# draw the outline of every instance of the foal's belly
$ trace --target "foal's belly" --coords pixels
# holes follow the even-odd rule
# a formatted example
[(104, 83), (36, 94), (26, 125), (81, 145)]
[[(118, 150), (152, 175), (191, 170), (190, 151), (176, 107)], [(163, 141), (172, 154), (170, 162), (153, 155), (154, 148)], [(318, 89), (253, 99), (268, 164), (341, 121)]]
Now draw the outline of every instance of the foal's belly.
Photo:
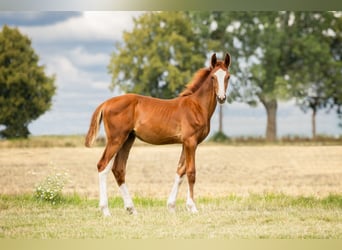
[(158, 145), (166, 144), (181, 143), (181, 132), (177, 128), (167, 127), (163, 127), (159, 125), (151, 126), (142, 124), (137, 126), (133, 129), (137, 137), (141, 140), (148, 143)]

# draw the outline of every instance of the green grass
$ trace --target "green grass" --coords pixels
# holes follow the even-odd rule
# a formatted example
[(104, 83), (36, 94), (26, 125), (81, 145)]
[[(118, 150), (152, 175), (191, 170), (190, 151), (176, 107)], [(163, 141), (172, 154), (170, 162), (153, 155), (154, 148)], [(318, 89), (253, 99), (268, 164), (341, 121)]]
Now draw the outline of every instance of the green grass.
[(62, 197), (61, 203), (54, 205), (47, 202), (39, 201), (32, 195), (0, 195), (0, 238), (33, 239), (67, 239), (82, 238), (140, 239), (144, 238), (163, 239), (204, 239), (247, 238), (251, 239), (266, 238), (285, 238), (289, 239), (316, 238), (333, 238), (337, 239), (342, 237), (342, 195), (333, 195), (320, 199), (312, 197), (298, 197), (270, 194), (241, 197), (233, 195), (219, 198), (202, 197), (197, 200), (199, 214), (190, 214), (185, 210), (185, 200), (178, 200), (176, 214), (169, 213), (166, 208), (166, 200), (153, 198), (135, 197), (134, 201), (139, 214), (135, 216), (130, 215), (125, 212), (121, 198), (115, 197), (108, 200), (112, 216), (108, 218), (103, 218), (98, 208), (98, 200), (85, 198), (75, 194)]

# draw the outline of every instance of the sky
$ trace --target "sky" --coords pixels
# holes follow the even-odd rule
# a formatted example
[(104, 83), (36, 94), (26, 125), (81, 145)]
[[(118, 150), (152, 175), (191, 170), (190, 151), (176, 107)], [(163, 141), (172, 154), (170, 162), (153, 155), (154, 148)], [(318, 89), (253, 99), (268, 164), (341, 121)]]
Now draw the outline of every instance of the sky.
[[(111, 54), (114, 50), (114, 43), (122, 40), (123, 31), (130, 31), (133, 27), (133, 17), (138, 17), (142, 12), (121, 11), (59, 12), (36, 11), (14, 12), (0, 11), (0, 22), (1, 28), (5, 23), (11, 27), (17, 27), (21, 33), (26, 35), (32, 40), (32, 46), (40, 59), (40, 64), (46, 66), (46, 75), (55, 75), (56, 79), (57, 92), (53, 99), (53, 104), (51, 109), (29, 125), (29, 129), (32, 135), (63, 135), (76, 134), (81, 135), (86, 134), (92, 113), (98, 105), (107, 99), (123, 93), (109, 91), (111, 77), (107, 69)], [(254, 108), (242, 103), (224, 104), (224, 119), (223, 130), (229, 136), (264, 136), (266, 127), (266, 115), (265, 110), (261, 104)], [(294, 135), (305, 136), (311, 136), (311, 114), (302, 112), (293, 100), (286, 102), (280, 102), (278, 106), (277, 121), (278, 136)], [(342, 135), (342, 129), (338, 127), (338, 119), (334, 110), (329, 113), (321, 109), (317, 116), (316, 125), (318, 134), (337, 136)], [(212, 117), (211, 133), (218, 130), (218, 111)], [(208, 60), (204, 66), (210, 65)]]

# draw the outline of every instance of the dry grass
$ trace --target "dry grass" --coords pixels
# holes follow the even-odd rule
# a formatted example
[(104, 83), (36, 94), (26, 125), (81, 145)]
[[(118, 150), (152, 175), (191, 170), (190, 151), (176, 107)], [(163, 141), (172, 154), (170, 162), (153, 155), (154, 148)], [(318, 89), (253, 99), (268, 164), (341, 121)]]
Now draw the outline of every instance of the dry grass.
[[(186, 182), (182, 186), (176, 214), (168, 213), (165, 205), (173, 180), (181, 148), (177, 146), (139, 146), (133, 147), (128, 164), (127, 183), (132, 194), (139, 213), (137, 217), (130, 216), (125, 212), (113, 177), (109, 178), (110, 204), (112, 218), (102, 218), (97, 206), (98, 184), (96, 164), (104, 148), (1, 148), (0, 156), (0, 238), (115, 238), (119, 239), (152, 238), (196, 239), (205, 238), (342, 238), (342, 201), (341, 197), (342, 183), (342, 146), (319, 146), (309, 147), (287, 146), (241, 146), (237, 147), (204, 144), (200, 146), (197, 153), (197, 182), (195, 187), (198, 207), (201, 212), (197, 215), (191, 215), (185, 210)], [(68, 196), (61, 204), (54, 206), (49, 203), (39, 202), (33, 199), (34, 186), (51, 173), (63, 173), (68, 172), (70, 181), (65, 189), (66, 193), (78, 193), (74, 196)]]
[[(65, 136), (57, 135), (50, 135), (46, 136), (34, 136), (30, 137), (27, 139), (20, 139), (22, 138), (16, 139), (4, 140), (0, 140), (0, 149), (9, 148), (34, 148), (45, 147), (43, 148), (50, 147), (76, 147), (83, 146), (84, 144), (84, 137), (86, 136), (74, 135), (69, 135)], [(98, 140), (97, 144), (104, 143), (104, 139), (103, 138)]]
[[(316, 146), (312, 147), (290, 146), (241, 146), (237, 147), (217, 145), (204, 145), (199, 146), (197, 153), (197, 179), (195, 188), (196, 196), (206, 197), (210, 196), (214, 197), (232, 195), (245, 196), (251, 193), (283, 193), (289, 195), (305, 195), (322, 197), (332, 193), (340, 193), (342, 189), (342, 146)], [(96, 164), (102, 154), (103, 148), (80, 148), (9, 148), (0, 150), (0, 193), (7, 194), (32, 193), (36, 184), (46, 177), (50, 173), (68, 173), (71, 181), (64, 189), (68, 192), (94, 197), (98, 196), (98, 184)], [(172, 185), (181, 148), (177, 145), (172, 146), (134, 146), (129, 158), (126, 181), (132, 194), (145, 197), (151, 197), (166, 198)], [(108, 178), (109, 184), (110, 196), (120, 194), (112, 176)], [(183, 183), (181, 190), (180, 197), (185, 197), (187, 183)]]

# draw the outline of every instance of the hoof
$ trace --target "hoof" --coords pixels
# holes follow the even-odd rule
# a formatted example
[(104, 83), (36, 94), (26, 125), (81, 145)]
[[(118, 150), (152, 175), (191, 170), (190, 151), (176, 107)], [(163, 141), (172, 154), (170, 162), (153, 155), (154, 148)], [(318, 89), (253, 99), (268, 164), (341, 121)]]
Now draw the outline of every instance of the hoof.
[(188, 211), (193, 214), (197, 214), (198, 212), (198, 211), (195, 205), (193, 204), (187, 204), (187, 206), (186, 206)]
[(104, 217), (110, 217), (111, 215), (110, 211), (109, 211), (108, 207), (104, 207), (106, 208), (101, 208), (102, 212)]
[(125, 208), (127, 212), (131, 215), (137, 215), (138, 214), (134, 207), (127, 207)]
[(169, 203), (168, 202), (167, 207), (170, 213), (175, 213), (176, 205), (175, 203)]

